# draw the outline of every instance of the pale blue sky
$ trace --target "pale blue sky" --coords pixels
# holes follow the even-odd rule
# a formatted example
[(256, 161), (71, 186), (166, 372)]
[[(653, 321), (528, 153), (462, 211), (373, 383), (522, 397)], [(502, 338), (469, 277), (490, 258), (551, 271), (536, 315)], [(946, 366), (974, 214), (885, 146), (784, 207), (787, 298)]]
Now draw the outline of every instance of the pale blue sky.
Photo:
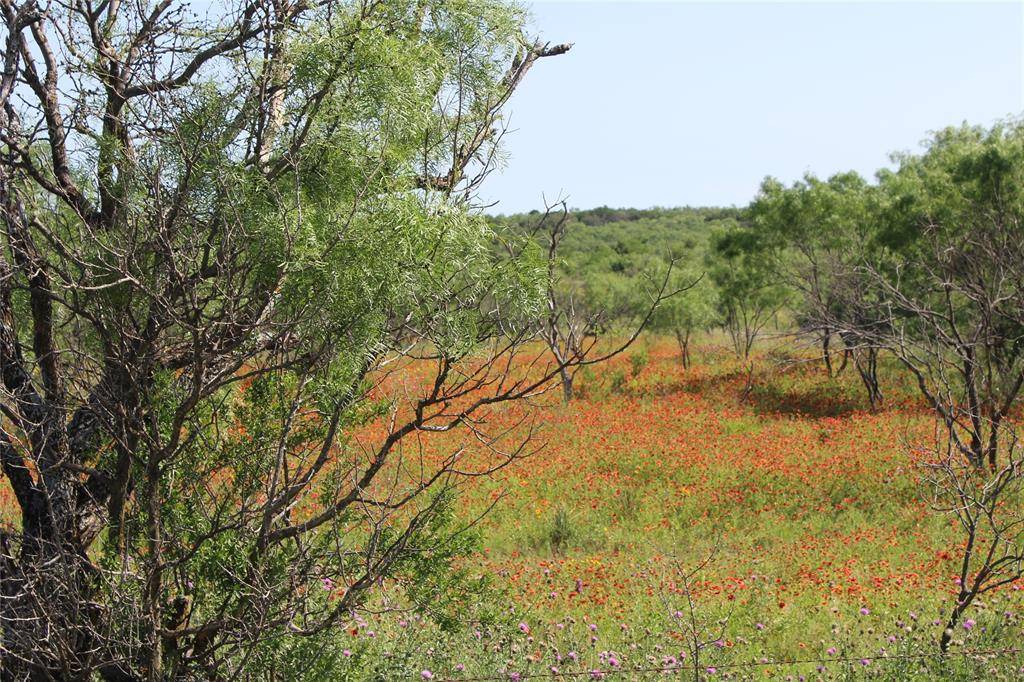
[(868, 176), (887, 162), (890, 151), (917, 149), (929, 131), (965, 121), (982, 125), (1024, 111), (1024, 2), (860, 3), (534, 2), (532, 6), (536, 27), (547, 40), (576, 43), (570, 54), (538, 62), (510, 104), (512, 132), (506, 137), (507, 166), (490, 177), (481, 197), (501, 202), (490, 211), (507, 213), (540, 207), (542, 195), (566, 194), (574, 207), (613, 206), (744, 205), (767, 174), (790, 182), (809, 170), (822, 176), (851, 168)]

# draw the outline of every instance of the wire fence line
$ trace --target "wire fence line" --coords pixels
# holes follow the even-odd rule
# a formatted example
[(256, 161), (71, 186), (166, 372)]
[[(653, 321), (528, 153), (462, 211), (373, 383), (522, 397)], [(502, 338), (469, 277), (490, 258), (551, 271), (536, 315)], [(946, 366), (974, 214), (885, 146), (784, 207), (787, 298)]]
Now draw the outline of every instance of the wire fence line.
[[(795, 659), (780, 661), (755, 661), (724, 663), (711, 665), (700, 665), (698, 669), (704, 671), (714, 671), (743, 668), (776, 667), (789, 667), (798, 665), (847, 663), (851, 664), (885, 662), (901, 660), (918, 660), (944, 658), (1000, 657), (1024, 652), (1024, 648), (1009, 647), (1009, 648), (981, 650), (963, 650), (955, 652), (936, 652), (913, 654), (895, 654), (852, 656), (830, 656), (826, 658)], [(600, 678), (645, 673), (672, 672), (694, 672), (693, 664), (676, 664), (670, 666), (602, 668), (577, 671), (505, 673), (500, 675), (462, 677), (448, 677), (436, 678), (437, 682), (487, 682), (517, 680), (585, 677)]]

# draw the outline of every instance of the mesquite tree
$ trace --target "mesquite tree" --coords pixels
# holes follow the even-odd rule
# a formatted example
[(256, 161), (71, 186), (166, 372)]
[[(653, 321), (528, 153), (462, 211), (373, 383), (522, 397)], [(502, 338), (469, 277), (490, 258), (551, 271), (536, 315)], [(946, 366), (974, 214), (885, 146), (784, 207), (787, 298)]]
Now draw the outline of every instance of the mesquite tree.
[(873, 301), (848, 305), (836, 318), (837, 323), (895, 356), (912, 374), (923, 396), (940, 417), (956, 450), (976, 467), (998, 468), (1008, 454), (1005, 427), (1011, 427), (1024, 385), (1024, 195), (1024, 128), (1015, 124), (984, 130), (971, 128), (949, 129), (937, 134), (924, 155), (898, 157), (899, 171), (880, 173), (878, 214), (877, 255), (859, 264), (847, 292), (856, 288), (871, 290)]
[[(839, 173), (824, 181), (810, 175), (788, 187), (771, 178), (765, 180), (747, 212), (755, 230), (762, 237), (764, 257), (777, 277), (797, 294), (796, 314), (801, 334), (815, 336), (820, 345), (822, 359), (830, 376), (842, 371), (851, 357), (864, 386), (872, 408), (881, 402), (882, 394), (877, 374), (879, 347), (860, 331), (872, 322), (877, 301), (874, 288), (864, 285), (856, 275), (855, 268), (871, 257), (876, 244), (873, 238), (879, 228), (877, 211), (873, 209), (876, 192), (858, 173)], [(836, 369), (832, 357), (832, 341), (837, 337), (840, 342), (841, 364)], [(841, 318), (845, 323), (836, 325), (836, 318)]]
[(772, 269), (768, 254), (769, 245), (764, 236), (749, 225), (734, 224), (713, 234), (707, 256), (708, 274), (717, 291), (721, 317), (731, 340), (734, 352), (751, 367), (750, 356), (755, 343), (763, 334), (767, 326), (786, 304), (788, 292)]
[[(645, 273), (635, 281), (636, 288), (625, 305), (612, 309), (582, 300), (571, 283), (567, 283), (560, 267), (560, 247), (565, 237), (569, 210), (565, 199), (548, 205), (528, 232), (530, 238), (541, 242), (546, 255), (547, 271), (545, 294), (546, 313), (540, 322), (538, 330), (559, 369), (564, 404), (570, 403), (574, 396), (574, 382), (578, 369), (608, 360), (629, 348), (667, 302), (693, 284), (671, 288), (673, 269), (677, 259), (672, 256), (660, 276)], [(599, 348), (600, 337), (610, 331), (618, 332), (615, 341)], [(619, 329), (610, 329), (614, 323)]]
[(1024, 467), (1018, 431), (1024, 384), (1024, 125), (1011, 121), (988, 130), (968, 127), (943, 130), (934, 136), (924, 154), (898, 156), (899, 169), (880, 173), (878, 187), (876, 248), (850, 272), (845, 305), (838, 306), (830, 322), (894, 356), (910, 373), (923, 397), (938, 417), (940, 438), (933, 444), (923, 444), (922, 465), (937, 509), (955, 515), (964, 534), (958, 595), (939, 643), (944, 651), (961, 616), (978, 595), (1024, 576)]
[[(0, 380), (0, 460), (19, 507), (20, 523), (0, 534), (0, 649), (4, 679), (219, 679), (307, 665), (334, 654), (329, 642), (339, 622), (373, 595), (375, 586), (445, 557), (445, 532), (435, 519), (458, 481), (506, 465), (527, 447), (530, 425), (490, 431), (489, 412), (542, 392), (581, 354), (553, 364), (545, 353), (519, 361), (545, 310), (544, 259), (495, 257), (493, 230), (472, 209), (474, 192), (489, 171), (502, 133), (501, 109), (537, 60), (569, 50), (528, 40), (520, 11), (500, 2), (453, 0), (247, 0), (210, 7), (203, 17), (180, 2), (0, 0), (6, 31), (0, 99)], [(443, 453), (425, 451), (433, 433), (463, 432)], [(463, 460), (467, 444), (488, 455)], [(388, 373), (411, 365), (409, 381)]]
[(659, 332), (671, 334), (676, 340), (679, 350), (679, 360), (683, 368), (692, 367), (691, 344), (694, 333), (708, 331), (721, 322), (718, 313), (717, 292), (705, 273), (690, 268), (677, 270), (672, 282), (679, 293), (660, 305), (651, 322), (651, 329)]

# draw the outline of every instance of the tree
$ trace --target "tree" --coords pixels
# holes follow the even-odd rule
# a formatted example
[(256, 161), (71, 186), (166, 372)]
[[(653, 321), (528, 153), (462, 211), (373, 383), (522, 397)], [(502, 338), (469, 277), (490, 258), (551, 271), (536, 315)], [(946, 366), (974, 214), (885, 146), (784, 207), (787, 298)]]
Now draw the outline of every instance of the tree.
[[(661, 306), (680, 291), (670, 288), (675, 258), (670, 262), (660, 279), (648, 279), (643, 283), (634, 280), (625, 292), (620, 286), (616, 296), (591, 296), (588, 302), (581, 301), (572, 283), (567, 283), (560, 272), (560, 250), (570, 213), (564, 199), (547, 206), (531, 230), (531, 238), (540, 238), (545, 245), (547, 266), (546, 291), (547, 316), (541, 322), (539, 332), (559, 368), (564, 404), (573, 400), (575, 373), (583, 367), (606, 361), (628, 349), (654, 317)], [(624, 340), (597, 352), (598, 339), (614, 324)], [(605, 305), (595, 304), (597, 298), (603, 298)], [(615, 305), (608, 304), (614, 298)]]
[(651, 330), (672, 334), (679, 345), (681, 363), (685, 369), (691, 366), (690, 342), (695, 332), (708, 330), (719, 324), (717, 293), (709, 278), (705, 274), (691, 270), (678, 270), (673, 276), (672, 287), (680, 292), (660, 306), (651, 322)]
[(1010, 122), (988, 129), (966, 127), (945, 129), (933, 137), (924, 154), (897, 156), (898, 170), (880, 173), (879, 248), (855, 269), (857, 288), (873, 291), (878, 303), (870, 307), (841, 306), (834, 323), (894, 355), (913, 376), (920, 391), (941, 422), (941, 438), (922, 455), (937, 509), (956, 515), (965, 536), (960, 569), (960, 588), (939, 646), (946, 651), (954, 628), (977, 596), (1024, 576), (1024, 518), (1021, 514), (1021, 489), (1024, 477), (1018, 432), (1024, 365), (1024, 124)]
[(734, 223), (731, 227), (718, 231), (713, 235), (707, 258), (708, 273), (719, 294), (719, 307), (736, 354), (748, 361), (754, 344), (768, 324), (785, 304), (787, 292), (773, 272), (769, 260), (769, 242), (751, 226)]
[(788, 188), (771, 178), (765, 180), (756, 199), (749, 208), (750, 219), (767, 244), (766, 257), (775, 275), (799, 296), (796, 313), (802, 333), (816, 336), (821, 346), (822, 359), (830, 376), (834, 373), (831, 346), (833, 337), (838, 335), (843, 344), (840, 371), (851, 357), (865, 387), (870, 404), (876, 406), (882, 399), (877, 373), (879, 349), (857, 331), (868, 322), (845, 325), (841, 333), (832, 323), (833, 318), (840, 316), (850, 319), (859, 311), (870, 310), (877, 300), (872, 298), (872, 289), (859, 286), (851, 270), (867, 259), (875, 245), (872, 237), (878, 230), (878, 213), (873, 207), (876, 192), (857, 173), (839, 173), (824, 181), (810, 175)]
[[(20, 507), (20, 525), (0, 535), (0, 621), (4, 679), (164, 680), (284, 674), (332, 651), (339, 622), (374, 595), (374, 587), (444, 559), (450, 536), (436, 519), (463, 476), (486, 474), (520, 456), (530, 440), (528, 422), (504, 440), (486, 427), (489, 410), (542, 393), (585, 356), (518, 362), (543, 315), (545, 265), (540, 257), (495, 258), (495, 232), (472, 208), (474, 192), (492, 167), (505, 104), (535, 62), (570, 49), (528, 40), (519, 9), (500, 3), (455, 0), (361, 1), (242, 0), (198, 19), (185, 4), (108, 2), (41, 5), (34, 0), (1, 0), (7, 30), (0, 95), (0, 210), (4, 240), (0, 268), (0, 463)], [(463, 447), (435, 460), (423, 458), (424, 443), (432, 434), (458, 431), (491, 454), (478, 466), (463, 462)], [(399, 387), (388, 375), (410, 364), (431, 371), (421, 384)], [(384, 432), (359, 436), (359, 425), (379, 419)]]
[(873, 289), (878, 303), (840, 316), (845, 327), (893, 353), (916, 379), (920, 391), (942, 419), (958, 451), (976, 465), (993, 469), (999, 464), (1004, 422), (1011, 417), (1024, 385), (1024, 300), (1021, 220), (1024, 216), (1024, 196), (1017, 183), (1024, 174), (1024, 129), (1015, 123), (986, 130), (973, 128), (947, 129), (937, 135), (923, 156), (898, 156), (899, 170), (880, 174), (881, 205), (878, 255), (857, 269), (859, 287)]

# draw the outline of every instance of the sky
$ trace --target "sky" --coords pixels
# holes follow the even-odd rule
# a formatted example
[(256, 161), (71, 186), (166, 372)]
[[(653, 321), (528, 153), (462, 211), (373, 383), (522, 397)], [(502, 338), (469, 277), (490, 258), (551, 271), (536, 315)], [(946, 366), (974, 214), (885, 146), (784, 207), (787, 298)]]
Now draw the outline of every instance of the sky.
[(852, 169), (870, 178), (878, 168), (888, 165), (890, 152), (919, 150), (930, 131), (965, 122), (985, 125), (1024, 113), (1024, 2), (785, 2), (590, 2), (530, 3), (537, 34), (554, 43), (574, 42), (569, 54), (540, 60), (530, 72), (508, 107), (510, 132), (505, 139), (506, 162), (485, 184), (480, 198), (497, 203), (489, 212), (510, 213), (542, 207), (543, 198), (567, 197), (571, 207), (740, 206), (752, 199), (765, 175), (791, 182), (810, 172), (821, 176)]

